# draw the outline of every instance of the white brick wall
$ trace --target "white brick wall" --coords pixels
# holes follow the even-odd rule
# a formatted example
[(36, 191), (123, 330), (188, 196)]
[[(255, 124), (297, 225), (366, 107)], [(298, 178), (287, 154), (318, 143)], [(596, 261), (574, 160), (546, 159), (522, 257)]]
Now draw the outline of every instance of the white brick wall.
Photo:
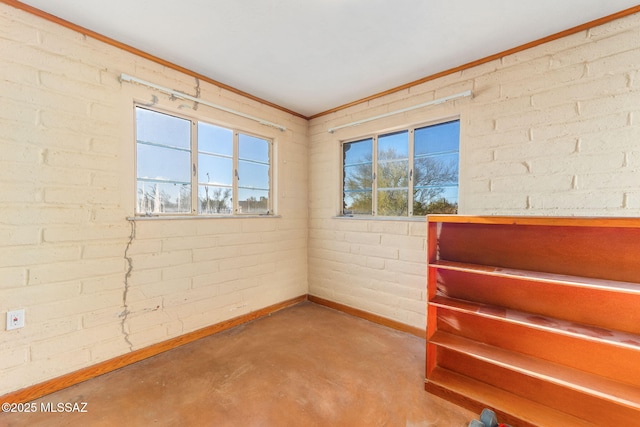
[[(596, 215), (640, 216), (640, 129), (640, 17), (632, 16), (360, 104), (308, 122), (209, 84), (199, 83), (203, 99), (287, 125), (285, 134), (201, 105), (197, 108), (138, 85), (121, 84), (117, 78), (123, 72), (189, 93), (195, 92), (196, 80), (0, 3), (0, 205), (0, 314), (17, 307), (26, 309), (26, 328), (0, 332), (0, 395), (259, 308), (301, 295), (306, 292), (420, 328), (425, 326), (425, 220), (364, 220), (333, 217), (339, 212), (340, 141), (373, 132), (459, 116), (461, 120), (460, 212), (466, 214)], [(135, 187), (133, 166), (133, 101), (156, 102), (161, 107), (276, 138), (277, 148), (277, 218), (244, 219), (136, 220), (135, 237), (131, 240)], [(329, 134), (331, 127), (416, 104), (471, 88), (475, 97), (424, 108)], [(133, 268), (127, 279), (127, 251)], [(126, 279), (126, 313), (123, 305)]]
[[(421, 328), (425, 328), (425, 223), (419, 220), (392, 221), (336, 218), (340, 205), (340, 141), (376, 132), (459, 115), (461, 126), (460, 214), (640, 216), (640, 119), (640, 16), (634, 15), (404, 90), (312, 120), (310, 124), (310, 182), (309, 293)], [(330, 134), (327, 129), (464, 90), (473, 89), (474, 97), (400, 114)]]
[[(202, 98), (282, 124), (289, 128), (285, 133), (200, 105), (198, 109), (142, 86), (118, 82), (120, 73), (125, 73), (193, 94), (194, 79), (10, 7), (0, 4), (0, 204), (0, 395), (182, 334), (307, 293), (307, 121), (202, 82), (200, 86)], [(133, 101), (150, 102), (155, 94), (161, 107), (275, 138), (277, 149), (278, 218), (243, 219), (144, 220), (135, 222), (135, 236), (127, 250), (132, 228), (127, 218), (133, 216), (135, 191)], [(5, 332), (5, 311), (20, 308), (26, 311), (26, 328)], [(123, 316), (126, 271), (125, 249), (133, 267), (128, 282), (126, 320)]]

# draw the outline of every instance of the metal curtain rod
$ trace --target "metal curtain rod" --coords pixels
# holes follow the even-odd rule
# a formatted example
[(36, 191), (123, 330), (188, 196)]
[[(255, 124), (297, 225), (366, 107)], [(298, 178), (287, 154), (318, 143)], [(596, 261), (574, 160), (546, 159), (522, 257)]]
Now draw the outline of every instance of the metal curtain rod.
[(472, 90), (468, 90), (463, 92), (451, 95), (434, 100), (409, 107), (393, 111), (361, 120), (349, 123), (328, 129), (328, 133), (333, 133), (337, 130), (344, 128), (355, 126), (372, 121), (387, 117), (393, 115), (428, 106), (440, 104), (450, 100), (466, 97), (472, 96)]
[(194, 97), (179, 91), (173, 90), (123, 73), (119, 76), (121, 81), (136, 83), (150, 87), (179, 98), (189, 100), (195, 102), (220, 110), (239, 116), (255, 121), (263, 125), (276, 128), (282, 131), (286, 131), (286, 127), (282, 125), (275, 123), (244, 113), (222, 106), (208, 102), (199, 98)]

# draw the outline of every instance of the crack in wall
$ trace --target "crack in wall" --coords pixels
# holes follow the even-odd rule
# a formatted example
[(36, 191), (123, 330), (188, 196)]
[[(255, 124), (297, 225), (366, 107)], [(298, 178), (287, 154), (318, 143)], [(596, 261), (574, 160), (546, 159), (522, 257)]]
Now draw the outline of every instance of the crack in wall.
[(129, 220), (131, 227), (131, 231), (128, 242), (125, 249), (124, 258), (127, 263), (127, 270), (124, 279), (124, 287), (122, 301), (123, 310), (119, 316), (121, 319), (121, 331), (124, 337), (125, 342), (129, 345), (129, 351), (133, 351), (133, 345), (129, 338), (129, 334), (125, 324), (130, 313), (128, 309), (127, 298), (130, 284), (129, 281), (133, 268), (133, 261), (128, 253), (131, 245), (135, 237), (136, 229), (134, 220)]
[[(196, 92), (194, 97), (196, 98), (200, 98), (201, 90), (200, 85), (200, 81), (198, 77), (195, 77), (196, 86), (195, 87)], [(197, 110), (198, 108), (199, 103), (195, 102), (194, 103), (193, 110)]]
[[(183, 93), (193, 98), (200, 98), (201, 92), (200, 82), (199, 78), (195, 77), (195, 94), (193, 95), (174, 89), (177, 93)], [(198, 110), (199, 102), (192, 99), (193, 105), (191, 106), (184, 104), (177, 107), (179, 108), (190, 108), (193, 110)], [(169, 101), (175, 101), (181, 99), (180, 95), (175, 93), (171, 93), (169, 97)]]
[(152, 99), (150, 103), (144, 104), (140, 104), (143, 106), (151, 107), (156, 105), (158, 102), (159, 101), (157, 96), (154, 94), (153, 96), (152, 94)]

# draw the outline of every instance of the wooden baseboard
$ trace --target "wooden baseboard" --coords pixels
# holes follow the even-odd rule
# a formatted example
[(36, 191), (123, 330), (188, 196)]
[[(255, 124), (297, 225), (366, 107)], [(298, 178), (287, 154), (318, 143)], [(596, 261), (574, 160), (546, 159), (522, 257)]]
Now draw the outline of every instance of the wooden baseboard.
[(352, 307), (311, 295), (308, 295), (308, 300), (314, 303), (328, 307), (381, 325), (417, 336), (421, 338), (426, 338), (426, 331), (422, 329), (405, 324), (380, 316), (358, 309)]
[(420, 337), (425, 339), (425, 331), (417, 328), (348, 306), (311, 295), (301, 295), (301, 296), (278, 303), (250, 313), (227, 320), (183, 335), (137, 350), (64, 375), (5, 395), (0, 397), (0, 402), (17, 403), (27, 402), (99, 376), (175, 348), (197, 340), (271, 314), (280, 310), (308, 300), (314, 303), (340, 311), (384, 326)]
[(118, 369), (161, 353), (194, 341), (271, 314), (282, 309), (292, 306), (307, 300), (307, 294), (278, 303), (247, 314), (230, 319), (180, 336), (131, 352), (53, 379), (10, 393), (0, 397), (0, 402), (17, 403), (27, 402)]

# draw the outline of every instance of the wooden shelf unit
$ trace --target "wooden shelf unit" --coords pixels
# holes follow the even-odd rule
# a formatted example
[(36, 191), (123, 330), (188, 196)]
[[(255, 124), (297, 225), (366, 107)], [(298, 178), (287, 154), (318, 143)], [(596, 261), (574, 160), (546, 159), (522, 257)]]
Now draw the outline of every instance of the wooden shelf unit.
[(428, 217), (427, 328), (426, 390), (477, 412), (486, 407), (495, 409), (502, 421), (518, 426), (573, 426), (640, 425), (640, 218), (483, 217), (432, 215)]

